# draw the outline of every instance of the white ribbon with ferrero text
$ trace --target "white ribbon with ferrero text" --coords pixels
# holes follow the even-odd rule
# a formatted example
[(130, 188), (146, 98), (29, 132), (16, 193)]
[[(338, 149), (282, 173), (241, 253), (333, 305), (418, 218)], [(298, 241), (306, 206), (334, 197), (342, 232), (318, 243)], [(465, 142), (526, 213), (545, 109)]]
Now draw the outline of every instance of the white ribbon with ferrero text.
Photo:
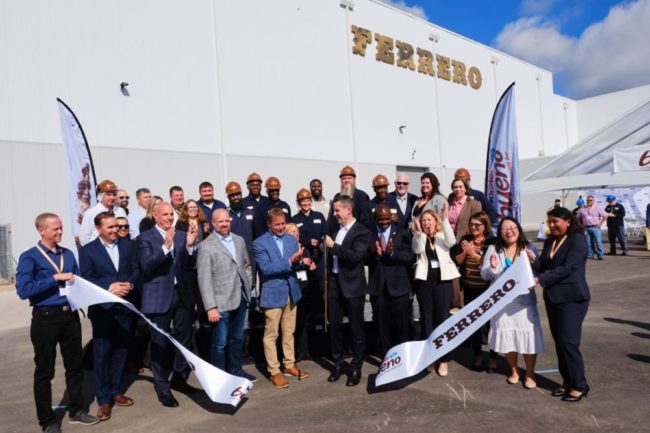
[(494, 281), (488, 289), (477, 298), (447, 319), (433, 331), (427, 340), (407, 342), (391, 348), (384, 357), (375, 382), (377, 387), (416, 375), (422, 371), (431, 364), (458, 346), (519, 295), (526, 293), (535, 283), (529, 260), (525, 252), (522, 252), (519, 258), (499, 278)]
[(129, 302), (76, 275), (74, 280), (67, 283), (67, 300), (74, 310), (92, 305), (106, 303), (118, 303), (122, 304), (141, 317), (148, 323), (151, 328), (167, 337), (171, 342), (184, 356), (207, 395), (213, 402), (232, 405), (236, 407), (244, 396), (252, 389), (253, 385), (249, 380), (229, 374), (206, 362), (187, 349), (170, 335), (152, 322), (142, 313)]

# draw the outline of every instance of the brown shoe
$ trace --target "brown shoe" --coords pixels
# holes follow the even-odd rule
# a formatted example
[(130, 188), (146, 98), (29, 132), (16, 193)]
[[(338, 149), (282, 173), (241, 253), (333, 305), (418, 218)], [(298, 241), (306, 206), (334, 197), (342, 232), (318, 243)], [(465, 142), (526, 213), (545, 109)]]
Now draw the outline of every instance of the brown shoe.
[(127, 396), (123, 395), (115, 395), (113, 399), (115, 404), (118, 406), (130, 406), (134, 404), (134, 400), (131, 398)]
[(99, 406), (97, 414), (97, 418), (99, 421), (103, 421), (107, 420), (111, 418), (111, 412), (112, 410), (110, 405), (108, 404), (104, 404)]
[(270, 377), (270, 380), (276, 388), (285, 388), (289, 387), (289, 384), (281, 373), (276, 373)]
[(294, 364), (295, 365), (289, 368), (285, 368), (284, 371), (285, 376), (292, 376), (298, 378), (298, 380), (307, 379), (311, 375), (305, 370), (301, 370), (298, 366)]

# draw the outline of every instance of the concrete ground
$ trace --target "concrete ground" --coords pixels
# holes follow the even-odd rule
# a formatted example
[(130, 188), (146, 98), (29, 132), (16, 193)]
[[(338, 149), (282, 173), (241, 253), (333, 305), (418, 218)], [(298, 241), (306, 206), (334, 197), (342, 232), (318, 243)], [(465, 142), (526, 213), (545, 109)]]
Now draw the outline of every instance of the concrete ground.
[[(290, 389), (275, 389), (263, 376), (263, 366), (247, 365), (247, 370), (260, 378), (246, 400), (236, 411), (213, 404), (200, 391), (186, 396), (176, 392), (181, 407), (173, 409), (163, 408), (156, 399), (149, 369), (139, 376), (127, 376), (127, 394), (137, 401), (133, 407), (116, 407), (110, 420), (91, 427), (68, 424), (66, 416), (61, 427), (67, 432), (267, 432), (271, 431), (290, 432), (476, 432), (650, 432), (648, 405), (650, 398), (650, 283), (650, 252), (642, 251), (640, 245), (634, 244), (629, 257), (607, 257), (605, 261), (588, 261), (588, 276), (593, 298), (583, 329), (583, 350), (591, 393), (579, 403), (566, 403), (548, 393), (560, 382), (553, 345), (542, 304), (540, 310), (543, 322), (546, 351), (537, 358), (539, 388), (527, 391), (522, 385), (507, 385), (504, 374), (490, 374), (475, 372), (466, 367), (471, 356), (465, 347), (455, 351), (446, 379), (430, 373), (400, 389), (377, 390), (372, 385), (377, 363), (366, 363), (362, 385), (348, 389), (342, 380), (334, 385), (326, 382), (328, 371), (314, 361), (301, 362), (301, 367), (310, 371), (311, 377), (303, 381), (290, 380)], [(0, 333), (2, 366), (0, 373), (0, 432), (40, 432), (36, 419), (32, 393), (33, 354), (29, 336), (30, 308), (11, 291), (4, 291), (0, 296)], [(64, 399), (64, 375), (59, 356), (53, 391), (56, 405)], [(86, 372), (85, 390), (91, 413), (97, 410), (93, 397), (92, 372)], [(83, 319), (84, 342), (90, 338), (91, 332), (89, 320)], [(199, 387), (193, 376), (190, 383)]]

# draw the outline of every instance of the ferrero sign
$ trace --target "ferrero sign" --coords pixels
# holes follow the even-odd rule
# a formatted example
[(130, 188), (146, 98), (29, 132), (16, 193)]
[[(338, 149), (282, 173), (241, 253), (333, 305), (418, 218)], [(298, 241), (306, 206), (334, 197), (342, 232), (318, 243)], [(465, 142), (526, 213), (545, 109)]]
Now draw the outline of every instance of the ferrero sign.
[(352, 25), (353, 43), (352, 54), (365, 57), (368, 45), (375, 44), (375, 57), (376, 61), (393, 65), (408, 70), (435, 77), (465, 86), (469, 85), (472, 89), (480, 89), (482, 82), (481, 70), (473, 66), (467, 67), (465, 63), (440, 54), (433, 55), (431, 51), (417, 47), (403, 41), (395, 40), (391, 37), (377, 33), (370, 30)]

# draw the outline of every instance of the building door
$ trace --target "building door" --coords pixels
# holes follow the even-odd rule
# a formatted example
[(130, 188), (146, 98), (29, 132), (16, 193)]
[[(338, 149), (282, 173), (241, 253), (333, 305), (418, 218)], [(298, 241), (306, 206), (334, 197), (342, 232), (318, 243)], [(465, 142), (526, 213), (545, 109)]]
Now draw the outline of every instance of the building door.
[(396, 173), (404, 173), (409, 177), (410, 181), (409, 188), (409, 192), (416, 195), (416, 196), (420, 197), (421, 193), (420, 188), (420, 178), (423, 173), (430, 170), (426, 167), (400, 166), (396, 166)]

